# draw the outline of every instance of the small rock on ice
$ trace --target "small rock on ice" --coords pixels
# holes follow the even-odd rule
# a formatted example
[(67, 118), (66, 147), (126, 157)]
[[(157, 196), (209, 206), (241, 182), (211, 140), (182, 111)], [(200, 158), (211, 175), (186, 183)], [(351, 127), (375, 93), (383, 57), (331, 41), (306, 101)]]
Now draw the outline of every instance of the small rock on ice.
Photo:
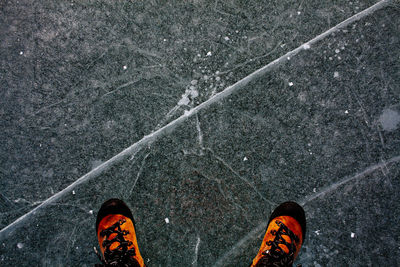
[(169, 218), (165, 218), (165, 221), (168, 225), (169, 221)]

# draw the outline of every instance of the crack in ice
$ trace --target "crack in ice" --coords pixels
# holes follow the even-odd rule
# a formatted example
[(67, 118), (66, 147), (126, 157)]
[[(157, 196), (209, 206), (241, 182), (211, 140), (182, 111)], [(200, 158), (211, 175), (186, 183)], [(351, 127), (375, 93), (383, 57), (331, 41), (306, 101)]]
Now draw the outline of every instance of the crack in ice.
[[(45, 200), (38, 206), (20, 217), (2, 229), (0, 231), (0, 241), (8, 236), (20, 226), (24, 222), (39, 211), (47, 206), (52, 202), (56, 201), (79, 185), (93, 178), (97, 177), (117, 163), (142, 149), (147, 144), (152, 142), (159, 137), (169, 133), (174, 130), (176, 126), (182, 123), (192, 116), (196, 114), (201, 110), (206, 108), (215, 103), (229, 96), (235, 92), (241, 89), (252, 81), (261, 77), (282, 63), (286, 62), (288, 57), (292, 58), (300, 52), (304, 50), (304, 44), (312, 45), (322, 40), (333, 33), (366, 16), (388, 5), (392, 0), (382, 0), (374, 5), (354, 15), (307, 42), (278, 58), (235, 83), (192, 109), (166, 125), (148, 135), (144, 136), (143, 138), (113, 157), (81, 177), (62, 190)], [(156, 55), (147, 51), (138, 51), (149, 55), (154, 56)]]
[[(365, 170), (354, 175), (343, 179), (328, 186), (319, 192), (310, 196), (298, 202), (303, 206), (314, 200), (331, 192), (336, 190), (339, 186), (360, 178), (364, 177), (381, 168), (390, 164), (400, 162), (400, 156), (396, 156), (388, 160), (371, 166), (366, 169)], [(228, 259), (240, 253), (244, 246), (252, 240), (253, 240), (258, 236), (262, 234), (262, 232), (267, 226), (266, 222), (262, 222), (251, 230), (251, 231), (242, 238), (222, 256), (218, 259), (214, 266), (217, 267), (226, 265)]]

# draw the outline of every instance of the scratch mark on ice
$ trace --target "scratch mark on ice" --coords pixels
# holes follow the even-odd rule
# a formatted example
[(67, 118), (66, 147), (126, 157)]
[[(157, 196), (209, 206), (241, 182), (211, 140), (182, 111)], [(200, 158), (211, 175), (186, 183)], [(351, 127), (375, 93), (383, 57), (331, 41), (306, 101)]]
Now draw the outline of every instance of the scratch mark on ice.
[(195, 248), (194, 260), (192, 262), (192, 266), (195, 267), (197, 266), (198, 258), (198, 254), (201, 240), (199, 234), (197, 237), (197, 240)]

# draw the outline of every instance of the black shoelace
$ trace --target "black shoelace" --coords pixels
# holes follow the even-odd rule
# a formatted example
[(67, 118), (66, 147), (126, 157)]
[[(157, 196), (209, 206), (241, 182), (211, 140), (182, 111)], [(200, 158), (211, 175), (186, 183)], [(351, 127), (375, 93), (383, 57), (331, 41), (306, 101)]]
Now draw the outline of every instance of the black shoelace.
[[(299, 243), (299, 238), (285, 225), (279, 221), (274, 221), (279, 227), (279, 229), (271, 231), (271, 234), (275, 236), (274, 241), (269, 241), (265, 244), (272, 247), (270, 249), (263, 252), (263, 256), (258, 262), (256, 266), (259, 267), (287, 267), (292, 266), (294, 260), (294, 256), (296, 249), (295, 242)], [(289, 252), (287, 254), (279, 245), (282, 244), (288, 248)], [(291, 243), (287, 242), (282, 236), (285, 235), (289, 236)]]
[[(132, 245), (132, 242), (125, 240), (124, 236), (130, 233), (126, 230), (121, 230), (121, 226), (127, 221), (125, 220), (120, 220), (108, 228), (100, 232), (100, 234), (102, 237), (106, 236), (106, 238), (101, 245), (105, 248), (104, 253), (104, 258), (102, 258), (95, 248), (95, 251), (99, 258), (102, 264), (96, 264), (95, 267), (134, 267), (139, 266), (138, 262), (133, 258), (135, 255), (135, 248), (128, 249), (128, 247)], [(115, 242), (119, 242), (119, 246), (111, 251), (110, 246)], [(110, 235), (114, 234), (116, 234), (115, 238), (109, 239)]]

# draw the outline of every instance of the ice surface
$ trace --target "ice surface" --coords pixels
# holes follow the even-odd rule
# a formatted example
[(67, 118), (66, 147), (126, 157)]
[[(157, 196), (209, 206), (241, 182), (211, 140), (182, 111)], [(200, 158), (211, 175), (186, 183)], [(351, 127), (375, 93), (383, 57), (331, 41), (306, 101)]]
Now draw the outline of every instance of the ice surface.
[(39, 266), (91, 266), (98, 261), (92, 247), (97, 246), (94, 227), (97, 211), (103, 201), (111, 197), (123, 198), (130, 206), (135, 217), (140, 248), (149, 266), (247, 266), (258, 250), (269, 213), (278, 203), (291, 199), (303, 204), (306, 211), (309, 231), (297, 262), (307, 266), (335, 266), (396, 265), (400, 258), (398, 217), (400, 144), (399, 3), (388, 1), (364, 12), (377, 1), (336, 1), (332, 3), (304, 1), (295, 5), (286, 1), (202, 1), (161, 3), (156, 2), (102, 1), (83, 2), (41, 1), (37, 3), (8, 1), (2, 4), (0, 15), (1, 106), (0, 211), (0, 265)]

